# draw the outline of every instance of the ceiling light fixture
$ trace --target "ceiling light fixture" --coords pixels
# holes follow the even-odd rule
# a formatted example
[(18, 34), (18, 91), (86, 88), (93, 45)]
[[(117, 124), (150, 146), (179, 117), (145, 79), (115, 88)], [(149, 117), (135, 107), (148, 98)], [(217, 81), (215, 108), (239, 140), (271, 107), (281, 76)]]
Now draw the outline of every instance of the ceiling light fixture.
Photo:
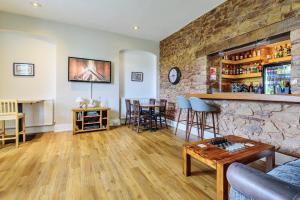
[(140, 27), (139, 26), (135, 26), (132, 28), (136, 31), (140, 29)]
[(32, 1), (31, 4), (33, 7), (37, 8), (43, 6), (37, 1)]

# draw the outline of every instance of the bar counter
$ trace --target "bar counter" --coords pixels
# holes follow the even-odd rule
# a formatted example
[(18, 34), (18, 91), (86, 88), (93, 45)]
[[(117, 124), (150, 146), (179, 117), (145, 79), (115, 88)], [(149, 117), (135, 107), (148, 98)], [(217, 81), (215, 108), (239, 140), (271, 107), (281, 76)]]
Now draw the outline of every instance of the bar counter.
[(300, 95), (270, 95), (264, 94), (244, 93), (224, 93), (204, 94), (198, 94), (194, 93), (196, 94), (187, 94), (187, 97), (197, 97), (202, 99), (215, 100), (230, 100), (249, 101), (258, 101), (277, 102), (296, 103), (300, 103)]
[[(225, 93), (203, 94), (196, 93), (194, 94), (187, 94), (186, 97), (197, 97), (203, 99), (209, 103), (217, 106), (220, 108), (217, 117), (217, 129), (221, 135), (236, 135), (258, 141), (274, 145), (277, 151), (279, 152), (297, 157), (300, 157), (300, 95), (272, 95), (244, 93)], [(208, 120), (209, 125), (211, 123), (210, 116)]]

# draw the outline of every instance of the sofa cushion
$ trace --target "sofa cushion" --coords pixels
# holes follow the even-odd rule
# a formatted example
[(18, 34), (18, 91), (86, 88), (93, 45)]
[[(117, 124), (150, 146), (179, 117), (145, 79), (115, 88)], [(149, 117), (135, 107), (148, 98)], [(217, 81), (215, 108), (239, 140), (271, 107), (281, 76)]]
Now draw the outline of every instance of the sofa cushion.
[[(294, 161), (292, 161), (278, 167), (277, 167), (268, 173), (268, 174), (277, 178), (281, 180), (300, 187), (300, 159)], [(230, 191), (229, 198), (231, 200), (252, 200), (252, 199), (245, 196), (241, 193), (233, 188), (232, 187)]]
[(300, 166), (295, 165), (300, 162), (298, 161), (299, 162), (288, 163), (284, 165), (278, 167), (268, 173), (268, 174), (273, 176), (281, 180), (289, 183), (296, 186), (300, 187)]

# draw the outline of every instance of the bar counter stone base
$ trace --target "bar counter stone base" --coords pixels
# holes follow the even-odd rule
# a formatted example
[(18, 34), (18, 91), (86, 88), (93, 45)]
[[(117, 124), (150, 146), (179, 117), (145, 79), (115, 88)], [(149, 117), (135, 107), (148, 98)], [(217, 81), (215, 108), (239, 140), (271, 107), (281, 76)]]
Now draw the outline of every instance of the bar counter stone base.
[[(300, 104), (275, 103), (265, 102), (234, 101), (222, 100), (209, 100), (208, 102), (218, 105), (220, 108), (220, 112), (218, 115), (218, 130), (221, 135), (236, 135), (269, 144), (275, 145), (277, 151), (286, 154), (298, 157), (300, 156)], [(210, 118), (208, 118), (208, 123), (210, 123)]]

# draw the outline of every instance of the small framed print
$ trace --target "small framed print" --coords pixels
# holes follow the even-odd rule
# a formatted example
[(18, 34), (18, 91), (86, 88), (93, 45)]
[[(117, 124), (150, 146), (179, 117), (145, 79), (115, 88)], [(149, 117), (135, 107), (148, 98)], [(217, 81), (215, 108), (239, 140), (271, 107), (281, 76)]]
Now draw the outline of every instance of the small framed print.
[(131, 81), (142, 82), (143, 82), (143, 72), (132, 72), (131, 75)]
[(13, 63), (13, 75), (16, 76), (33, 76), (35, 75), (34, 70), (34, 64), (30, 63)]

